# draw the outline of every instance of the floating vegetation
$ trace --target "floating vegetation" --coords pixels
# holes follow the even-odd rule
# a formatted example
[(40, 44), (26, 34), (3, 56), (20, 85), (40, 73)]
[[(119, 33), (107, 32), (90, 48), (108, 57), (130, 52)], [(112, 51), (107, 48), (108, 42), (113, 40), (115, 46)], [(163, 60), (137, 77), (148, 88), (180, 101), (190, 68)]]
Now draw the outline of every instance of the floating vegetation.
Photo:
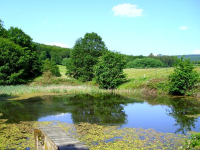
[(53, 123), (51, 122), (21, 122), (12, 124), (6, 123), (7, 119), (0, 119), (0, 149), (24, 149), (35, 150), (34, 130), (34, 129), (38, 127), (38, 125), (48, 125)]
[(17, 124), (10, 124), (4, 123), (8, 120), (6, 119), (0, 119), (0, 149), (25, 149), (27, 148), (34, 149), (35, 145), (34, 144), (33, 127), (34, 123), (32, 122), (21, 122)]
[(181, 147), (185, 147), (185, 142), (189, 136), (179, 134), (165, 133), (157, 132), (153, 129), (131, 128), (120, 128), (117, 126), (109, 126), (93, 124), (87, 123), (71, 124), (59, 122), (53, 121), (55, 122), (20, 122), (16, 124), (10, 124), (6, 123), (7, 119), (0, 119), (0, 149), (26, 149), (26, 148), (35, 150), (34, 140), (33, 129), (38, 127), (38, 125), (42, 125), (57, 124), (66, 131), (70, 133), (73, 137), (78, 139), (91, 149), (112, 149), (116, 150), (121, 149), (127, 150), (134, 149), (180, 149)]
[(147, 129), (147, 130), (140, 128), (124, 128), (120, 129), (116, 126), (108, 126), (86, 123), (82, 123), (75, 125), (74, 124), (74, 129), (71, 125), (64, 123), (60, 126), (65, 130), (69, 132), (70, 130), (74, 137), (85, 143), (85, 145), (91, 149), (145, 149), (179, 149), (179, 148), (184, 146), (185, 140), (188, 137), (180, 134), (164, 133), (156, 132), (155, 130), (151, 129)]

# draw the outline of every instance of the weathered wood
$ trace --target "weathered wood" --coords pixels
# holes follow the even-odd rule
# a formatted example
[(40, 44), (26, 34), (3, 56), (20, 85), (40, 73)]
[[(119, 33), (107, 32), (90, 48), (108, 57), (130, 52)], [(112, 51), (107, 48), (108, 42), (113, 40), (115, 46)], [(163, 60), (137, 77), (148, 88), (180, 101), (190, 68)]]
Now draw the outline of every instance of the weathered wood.
[(40, 126), (37, 130), (36, 128), (34, 133), (35, 139), (35, 144), (36, 150), (88, 150), (90, 149), (85, 146), (78, 140), (74, 138), (68, 133), (62, 129), (56, 124), (52, 125), (50, 125)]

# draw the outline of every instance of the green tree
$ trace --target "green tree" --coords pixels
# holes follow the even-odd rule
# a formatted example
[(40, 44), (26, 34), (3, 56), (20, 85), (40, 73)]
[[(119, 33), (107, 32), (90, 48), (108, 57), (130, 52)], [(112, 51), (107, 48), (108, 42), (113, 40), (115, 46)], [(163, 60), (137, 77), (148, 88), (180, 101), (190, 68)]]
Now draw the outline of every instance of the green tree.
[(176, 64), (174, 68), (174, 73), (170, 74), (169, 79), (169, 93), (173, 94), (174, 95), (184, 95), (186, 91), (194, 87), (194, 85), (198, 82), (199, 78), (199, 74), (195, 71), (194, 72), (194, 67), (190, 60), (191, 59), (184, 59), (184, 57), (181, 57), (181, 59), (178, 59)]
[(3, 38), (0, 37), (0, 77), (0, 85), (9, 85), (14, 84), (25, 83), (26, 74), (25, 70), (28, 66), (27, 60), (28, 58), (25, 52), (24, 48), (23, 48), (11, 41), (7, 39)]
[(11, 27), (8, 31), (7, 38), (12, 41), (16, 44), (24, 48), (25, 52), (27, 56), (27, 62), (28, 66), (29, 67), (25, 68), (26, 72), (28, 78), (32, 78), (37, 76), (40, 75), (41, 71), (41, 66), (42, 66), (41, 62), (39, 58), (39, 54), (37, 50), (37, 45), (33, 42), (31, 37), (25, 33), (20, 29), (16, 27)]
[(80, 38), (77, 40), (73, 49), (71, 52), (70, 57), (70, 62), (68, 62), (66, 68), (67, 68), (67, 72), (66, 74), (82, 81), (90, 81), (94, 77), (93, 70), (93, 66), (97, 63), (98, 59), (107, 49), (105, 45), (100, 36), (93, 32), (91, 33), (86, 33), (84, 37), (85, 38)]
[(4, 27), (3, 22), (0, 18), (0, 37), (6, 38), (7, 36), (7, 31)]
[(46, 59), (43, 64), (43, 72), (45, 72), (49, 71), (53, 74), (52, 75), (59, 77), (61, 76), (58, 66), (53, 62), (51, 61), (48, 60), (50, 59)]
[(109, 51), (108, 51), (101, 57), (100, 58), (98, 62), (94, 67), (94, 71), (95, 77), (96, 82), (99, 84), (100, 88), (109, 89), (113, 89), (117, 87), (117, 86), (125, 81), (126, 81), (126, 77), (124, 73), (123, 74), (123, 70), (125, 66), (126, 62), (123, 56), (123, 55), (120, 54), (116, 52), (116, 53)]
[(138, 58), (134, 60), (127, 63), (127, 67), (130, 68), (152, 68), (159, 67), (163, 67), (163, 63), (159, 60), (154, 58), (141, 58), (143, 59)]

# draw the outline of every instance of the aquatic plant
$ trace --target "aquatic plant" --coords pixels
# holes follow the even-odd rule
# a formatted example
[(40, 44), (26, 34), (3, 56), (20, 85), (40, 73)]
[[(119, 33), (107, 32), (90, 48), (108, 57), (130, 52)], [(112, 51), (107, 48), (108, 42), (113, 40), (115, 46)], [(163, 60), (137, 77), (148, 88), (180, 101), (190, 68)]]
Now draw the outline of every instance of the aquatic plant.
[(16, 124), (9, 124), (5, 122), (8, 120), (4, 119), (0, 119), (0, 149), (25, 149), (27, 148), (34, 149), (35, 146), (34, 145), (33, 127), (33, 123), (31, 122), (20, 122)]
[(147, 129), (147, 130), (140, 128), (123, 128), (121, 129), (117, 126), (108, 126), (86, 123), (81, 123), (76, 125), (72, 125), (65, 123), (60, 124), (60, 126), (65, 130), (71, 133), (73, 136), (81, 141), (92, 150), (93, 149), (122, 149), (126, 150), (133, 149), (179, 149), (179, 148), (184, 146), (185, 139), (188, 137), (180, 134), (165, 133), (157, 132), (155, 130), (151, 129)]
[(192, 132), (190, 139), (186, 140), (185, 150), (186, 149), (192, 149), (199, 150), (200, 148), (200, 132), (194, 132), (193, 134)]

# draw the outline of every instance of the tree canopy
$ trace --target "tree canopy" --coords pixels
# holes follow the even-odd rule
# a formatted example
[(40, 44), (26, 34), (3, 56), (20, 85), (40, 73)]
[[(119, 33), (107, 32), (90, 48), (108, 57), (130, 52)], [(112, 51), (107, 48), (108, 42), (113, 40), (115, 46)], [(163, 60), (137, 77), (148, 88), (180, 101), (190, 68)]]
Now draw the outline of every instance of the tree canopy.
[(98, 62), (95, 66), (94, 69), (95, 79), (97, 83), (98, 83), (100, 88), (108, 89), (112, 89), (116, 88), (119, 84), (123, 83), (126, 79), (126, 77), (124, 73), (123, 74), (123, 70), (125, 66), (126, 62), (123, 55), (120, 54), (116, 52), (107, 51), (103, 56), (101, 56)]
[(26, 75), (26, 70), (28, 69), (27, 56), (25, 52), (24, 48), (23, 48), (11, 41), (7, 39), (3, 38), (0, 37), (0, 77), (0, 85), (14, 84), (23, 83), (25, 82)]
[(70, 53), (71, 49), (67, 48), (64, 48), (57, 46), (54, 45), (54, 46), (42, 44), (37, 43), (37, 44), (39, 51), (41, 60), (46, 60), (47, 58), (51, 61), (56, 63), (57, 64), (61, 65), (64, 58), (65, 59), (70, 57)]
[(138, 58), (134, 60), (127, 63), (127, 67), (130, 68), (152, 68), (159, 67), (163, 67), (163, 64), (160, 60), (152, 58), (141, 58), (143, 59)]
[(82, 81), (90, 81), (94, 77), (93, 70), (93, 66), (98, 63), (98, 58), (103, 55), (104, 52), (108, 50), (107, 49), (105, 45), (100, 36), (93, 32), (91, 33), (86, 33), (84, 37), (85, 38), (80, 38), (76, 41), (75, 45), (72, 50), (70, 54), (70, 59), (67, 64), (67, 74), (72, 77), (73, 77)]
[(7, 31), (4, 27), (3, 21), (0, 19), (0, 37), (4, 37), (3, 38), (7, 37)]
[(8, 31), (3, 28), (2, 21), (0, 21), (0, 36), (0, 55), (1, 58), (0, 63), (0, 80), (1, 80), (0, 84), (19, 84), (27, 82), (30, 79), (36, 77), (41, 74), (41, 67), (42, 67), (41, 63), (37, 49), (37, 45), (33, 42), (31, 37), (25, 33), (20, 29), (15, 27), (11, 27)]

